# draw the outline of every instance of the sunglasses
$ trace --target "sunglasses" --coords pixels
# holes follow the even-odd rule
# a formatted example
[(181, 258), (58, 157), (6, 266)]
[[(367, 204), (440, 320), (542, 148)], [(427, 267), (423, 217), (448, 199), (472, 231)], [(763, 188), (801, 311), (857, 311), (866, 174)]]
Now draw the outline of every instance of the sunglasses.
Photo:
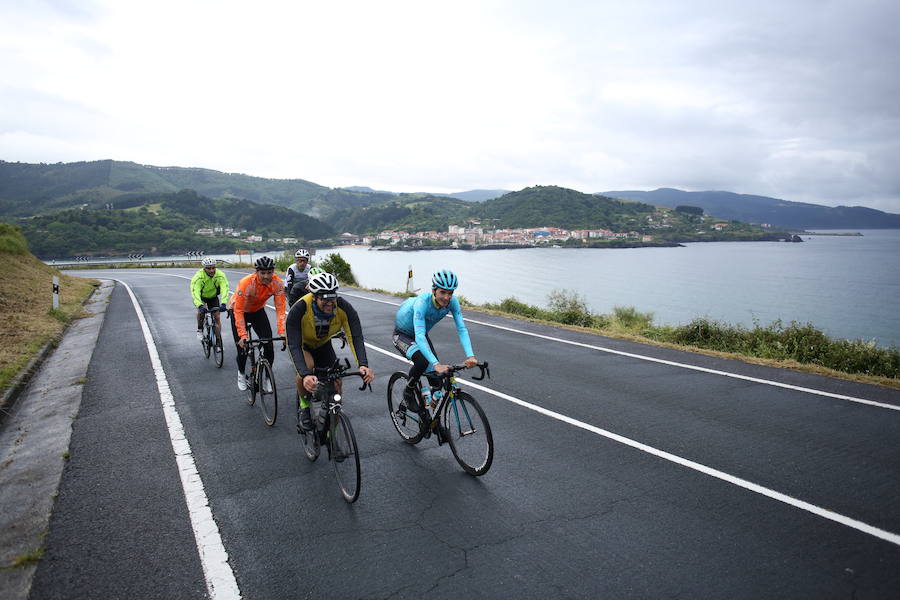
[(325, 301), (334, 301), (337, 299), (338, 295), (335, 293), (327, 293), (323, 294), (316, 294), (316, 298)]

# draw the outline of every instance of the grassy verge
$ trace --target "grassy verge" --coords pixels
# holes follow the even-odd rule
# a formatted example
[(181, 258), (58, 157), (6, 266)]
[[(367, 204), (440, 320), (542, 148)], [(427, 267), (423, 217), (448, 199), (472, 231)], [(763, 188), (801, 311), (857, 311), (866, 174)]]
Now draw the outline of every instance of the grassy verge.
[(751, 328), (699, 318), (683, 326), (661, 326), (653, 324), (653, 313), (642, 313), (631, 307), (615, 307), (612, 314), (594, 314), (589, 311), (585, 301), (576, 294), (565, 290), (551, 294), (549, 307), (544, 309), (525, 304), (513, 298), (476, 307), (513, 316), (583, 328), (604, 335), (657, 344), (776, 366), (835, 376), (900, 389), (900, 348), (893, 346), (887, 348), (876, 346), (873, 341), (836, 339), (830, 338), (811, 324), (792, 323), (785, 325), (780, 320), (765, 326), (758, 324)]
[[(0, 392), (5, 391), (12, 380), (38, 352), (43, 345), (58, 338), (68, 322), (79, 316), (83, 302), (89, 295), (97, 282), (89, 279), (60, 275), (58, 271), (40, 261), (29, 253), (24, 239), (17, 228), (0, 222)], [(52, 275), (60, 276), (60, 307), (56, 311), (52, 307)]]

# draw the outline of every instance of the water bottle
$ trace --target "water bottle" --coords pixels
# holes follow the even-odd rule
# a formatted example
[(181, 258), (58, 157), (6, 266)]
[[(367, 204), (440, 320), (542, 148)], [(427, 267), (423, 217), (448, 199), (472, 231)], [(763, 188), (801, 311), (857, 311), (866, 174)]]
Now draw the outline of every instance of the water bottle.
[(425, 384), (422, 388), (422, 399), (423, 407), (427, 407), (431, 401), (431, 387)]
[(432, 409), (435, 409), (438, 405), (443, 395), (443, 389), (437, 389), (432, 393), (431, 397), (431, 401), (430, 405)]

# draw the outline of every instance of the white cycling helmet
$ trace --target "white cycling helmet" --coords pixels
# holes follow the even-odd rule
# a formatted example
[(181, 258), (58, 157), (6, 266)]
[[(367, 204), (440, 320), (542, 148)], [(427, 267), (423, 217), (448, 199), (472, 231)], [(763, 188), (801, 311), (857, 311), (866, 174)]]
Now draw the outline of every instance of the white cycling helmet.
[(325, 298), (333, 298), (337, 297), (337, 291), (339, 288), (338, 280), (330, 273), (325, 272), (317, 274), (310, 278), (308, 285), (309, 291), (318, 296)]
[(216, 266), (216, 259), (215, 259), (211, 257), (204, 257), (201, 262), (202, 267), (212, 267)]
[(310, 257), (310, 253), (308, 250), (304, 249), (298, 249), (295, 254), (295, 258), (304, 258), (309, 259)]

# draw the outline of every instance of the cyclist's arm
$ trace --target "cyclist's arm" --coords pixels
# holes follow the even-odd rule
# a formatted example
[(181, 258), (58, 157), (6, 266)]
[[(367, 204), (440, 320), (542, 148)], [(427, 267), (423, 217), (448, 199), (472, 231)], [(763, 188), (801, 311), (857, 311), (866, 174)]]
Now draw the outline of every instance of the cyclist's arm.
[(290, 350), (291, 359), (298, 374), (303, 377), (313, 374), (307, 365), (303, 353), (302, 346), (303, 342), (302, 337), (302, 330), (303, 318), (306, 313), (306, 302), (296, 302), (290, 310), (286, 318), (287, 343)]
[(467, 358), (474, 357), (474, 353), (472, 347), (469, 335), (463, 319), (458, 299), (454, 296), (451, 300), (450, 305), (451, 313), (455, 322), (459, 339)]
[(193, 276), (190, 283), (190, 287), (192, 300), (195, 307), (199, 307), (202, 303), (201, 296), (202, 280), (197, 276), (201, 273), (199, 272)]
[(366, 351), (360, 321), (357, 313), (350, 303), (340, 296), (337, 301), (337, 308), (341, 309), (345, 312), (349, 329), (347, 333), (351, 341), (351, 349), (356, 359), (359, 366), (368, 366)]
[(286, 304), (285, 293), (283, 283), (279, 280), (274, 282), (275, 285), (274, 300), (276, 311), (277, 331), (279, 336), (285, 336)]
[(220, 278), (220, 282), (218, 287), (220, 294), (220, 303), (225, 303), (228, 301), (230, 290), (229, 283), (226, 275), (222, 271), (217, 271), (217, 274)]
[(246, 299), (244, 295), (240, 293), (234, 295), (233, 312), (233, 321), (238, 334), (239, 339), (245, 339), (249, 337), (246, 329), (246, 323), (244, 314), (245, 310)]

